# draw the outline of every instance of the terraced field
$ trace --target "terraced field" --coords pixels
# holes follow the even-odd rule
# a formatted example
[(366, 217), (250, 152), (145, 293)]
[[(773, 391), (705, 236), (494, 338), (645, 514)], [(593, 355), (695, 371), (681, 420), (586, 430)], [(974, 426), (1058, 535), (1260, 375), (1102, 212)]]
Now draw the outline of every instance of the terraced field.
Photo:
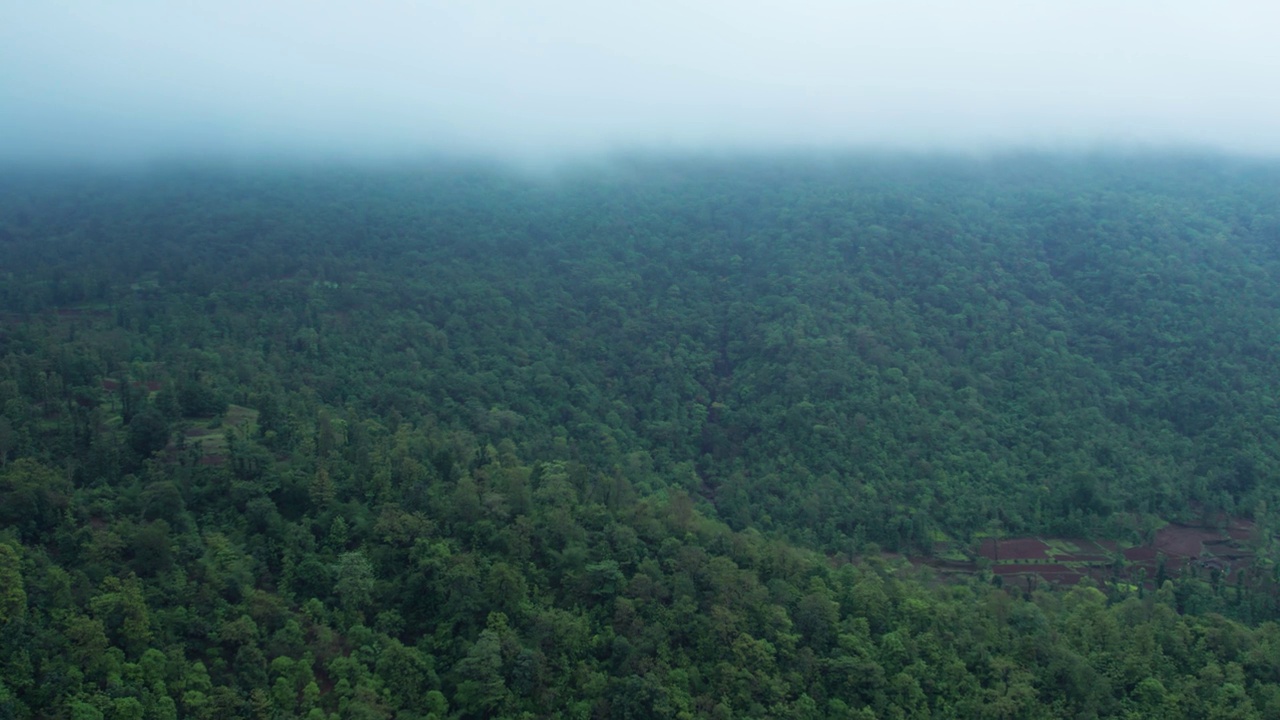
[(222, 416), (208, 419), (191, 420), (189, 427), (182, 431), (181, 438), (166, 448), (165, 453), (174, 456), (186, 449), (196, 447), (200, 454), (199, 463), (203, 465), (221, 465), (227, 461), (228, 453), (227, 430), (229, 428), (237, 432), (250, 432), (257, 419), (258, 411), (241, 406), (232, 404)]
[(1074, 584), (1087, 577), (1099, 582), (1116, 581), (1153, 589), (1162, 563), (1166, 577), (1187, 573), (1207, 578), (1218, 572), (1220, 578), (1230, 581), (1253, 564), (1254, 554), (1249, 542), (1255, 533), (1254, 522), (1232, 517), (1213, 527), (1169, 523), (1157, 531), (1149, 544), (1126, 547), (1112, 541), (1096, 541), (1077, 538), (1043, 538), (1039, 537), (985, 538), (975, 551), (962, 558), (954, 555), (919, 561), (945, 573), (971, 574), (986, 569), (1005, 582), (1032, 585), (1040, 581), (1064, 585)]
[[(169, 443), (159, 454), (173, 462), (183, 455), (198, 453), (198, 463), (202, 465), (220, 465), (226, 462), (228, 457), (227, 429), (243, 434), (254, 433), (259, 411), (231, 403), (222, 415), (206, 418), (186, 418), (179, 423)], [(111, 377), (104, 377), (100, 383), (104, 405), (112, 410), (116, 409), (115, 403), (121, 388), (121, 380)], [(163, 383), (153, 380), (133, 381), (132, 387), (145, 391), (149, 399), (162, 389)], [(118, 428), (122, 424), (117, 414), (108, 421), (109, 425)]]

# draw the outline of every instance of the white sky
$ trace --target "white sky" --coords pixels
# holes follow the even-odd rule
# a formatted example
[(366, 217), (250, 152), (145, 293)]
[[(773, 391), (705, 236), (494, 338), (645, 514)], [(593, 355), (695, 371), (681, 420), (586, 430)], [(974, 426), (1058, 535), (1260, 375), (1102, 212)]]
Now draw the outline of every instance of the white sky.
[(107, 159), (203, 154), (338, 154), (398, 156), (436, 149), (538, 158), (621, 149), (860, 147), (957, 150), (1108, 145), (1184, 145), (1280, 155), (1280, 3), (1235, 1), (953, 0), (638, 1), (498, 0), (423, 1), (177, 0), (0, 0), (0, 158)]

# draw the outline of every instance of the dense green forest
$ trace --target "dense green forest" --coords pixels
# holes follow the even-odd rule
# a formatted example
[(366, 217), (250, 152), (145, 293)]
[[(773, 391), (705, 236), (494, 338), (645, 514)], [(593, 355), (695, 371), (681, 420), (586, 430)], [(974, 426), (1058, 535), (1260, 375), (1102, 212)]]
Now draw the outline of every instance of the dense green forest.
[[(988, 159), (901, 156), (631, 158), (535, 175), (464, 162), (383, 166), (165, 167), (128, 171), (9, 170), (0, 180), (0, 718), (507, 718), (1280, 717), (1280, 515), (1280, 483), (1280, 163), (1214, 157), (1013, 155)], [(1183, 566), (1150, 581), (1006, 587), (987, 570), (943, 577), (920, 558), (968, 553), (988, 537), (1055, 535), (1142, 545), (1163, 523), (1220, 524), (1232, 517), (1251, 523), (1249, 567), (1209, 577)]]

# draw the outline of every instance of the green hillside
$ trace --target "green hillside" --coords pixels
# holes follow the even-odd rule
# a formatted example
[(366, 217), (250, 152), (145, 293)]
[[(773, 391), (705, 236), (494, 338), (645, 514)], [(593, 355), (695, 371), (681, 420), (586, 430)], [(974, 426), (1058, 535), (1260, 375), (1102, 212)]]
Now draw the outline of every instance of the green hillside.
[[(1207, 157), (1023, 155), (984, 160), (894, 156), (623, 159), (537, 176), (469, 164), (157, 169), (127, 173), (8, 172), (0, 180), (0, 717), (516, 718), (521, 717), (1268, 717), (1280, 714), (1280, 591), (1276, 572), (1280, 461), (1280, 164)], [(1242, 564), (1219, 572), (1189, 563), (1150, 583), (1113, 580), (1074, 587), (1006, 587), (987, 568), (943, 580), (917, 559), (973, 557), (985, 537), (1074, 537), (1139, 547), (1167, 522), (1252, 528)]]

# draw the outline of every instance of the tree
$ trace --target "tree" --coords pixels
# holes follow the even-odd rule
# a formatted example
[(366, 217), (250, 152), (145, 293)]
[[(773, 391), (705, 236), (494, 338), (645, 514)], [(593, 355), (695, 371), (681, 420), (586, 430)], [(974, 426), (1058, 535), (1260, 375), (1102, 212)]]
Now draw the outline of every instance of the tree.
[(130, 448), (135, 454), (144, 459), (167, 446), (170, 438), (170, 432), (168, 424), (162, 415), (149, 405), (147, 408), (134, 415), (127, 425), (127, 441)]
[(378, 658), (376, 668), (377, 675), (383, 680), (395, 706), (412, 710), (419, 710), (426, 702), (428, 693), (438, 686), (438, 679), (435, 674), (430, 657), (424, 655), (415, 648), (405, 646), (397, 640), (392, 639), (383, 646)]
[(454, 673), (457, 678), (457, 691), (455, 699), (464, 717), (490, 717), (508, 712), (515, 708), (516, 698), (507, 686), (504, 668), (507, 660), (515, 655), (519, 647), (514, 635), (508, 626), (506, 616), (500, 613), (491, 613), (486, 627), (464, 657), (454, 668)]
[(214, 389), (195, 377), (189, 377), (180, 381), (176, 388), (177, 401), (182, 410), (182, 414), (189, 417), (213, 417), (221, 415), (226, 411), (227, 403)]
[(130, 656), (138, 656), (148, 647), (152, 637), (149, 611), (142, 593), (142, 584), (135, 575), (124, 580), (114, 577), (108, 577), (103, 581), (100, 593), (91, 599), (89, 604), (96, 619), (101, 621), (114, 642), (124, 649)]
[(344, 609), (352, 613), (359, 613), (371, 602), (375, 579), (372, 565), (362, 551), (345, 552), (340, 556), (335, 572), (336, 579), (334, 589)]
[(30, 458), (20, 458), (0, 472), (0, 524), (18, 529), (20, 538), (25, 542), (38, 543), (51, 538), (55, 528), (63, 518), (63, 512), (68, 506), (71, 486), (63, 474), (55, 471)]
[(11, 624), (21, 622), (25, 617), (27, 609), (27, 598), (21, 568), (19, 554), (9, 545), (0, 543), (0, 636), (3, 636), (5, 628)]

